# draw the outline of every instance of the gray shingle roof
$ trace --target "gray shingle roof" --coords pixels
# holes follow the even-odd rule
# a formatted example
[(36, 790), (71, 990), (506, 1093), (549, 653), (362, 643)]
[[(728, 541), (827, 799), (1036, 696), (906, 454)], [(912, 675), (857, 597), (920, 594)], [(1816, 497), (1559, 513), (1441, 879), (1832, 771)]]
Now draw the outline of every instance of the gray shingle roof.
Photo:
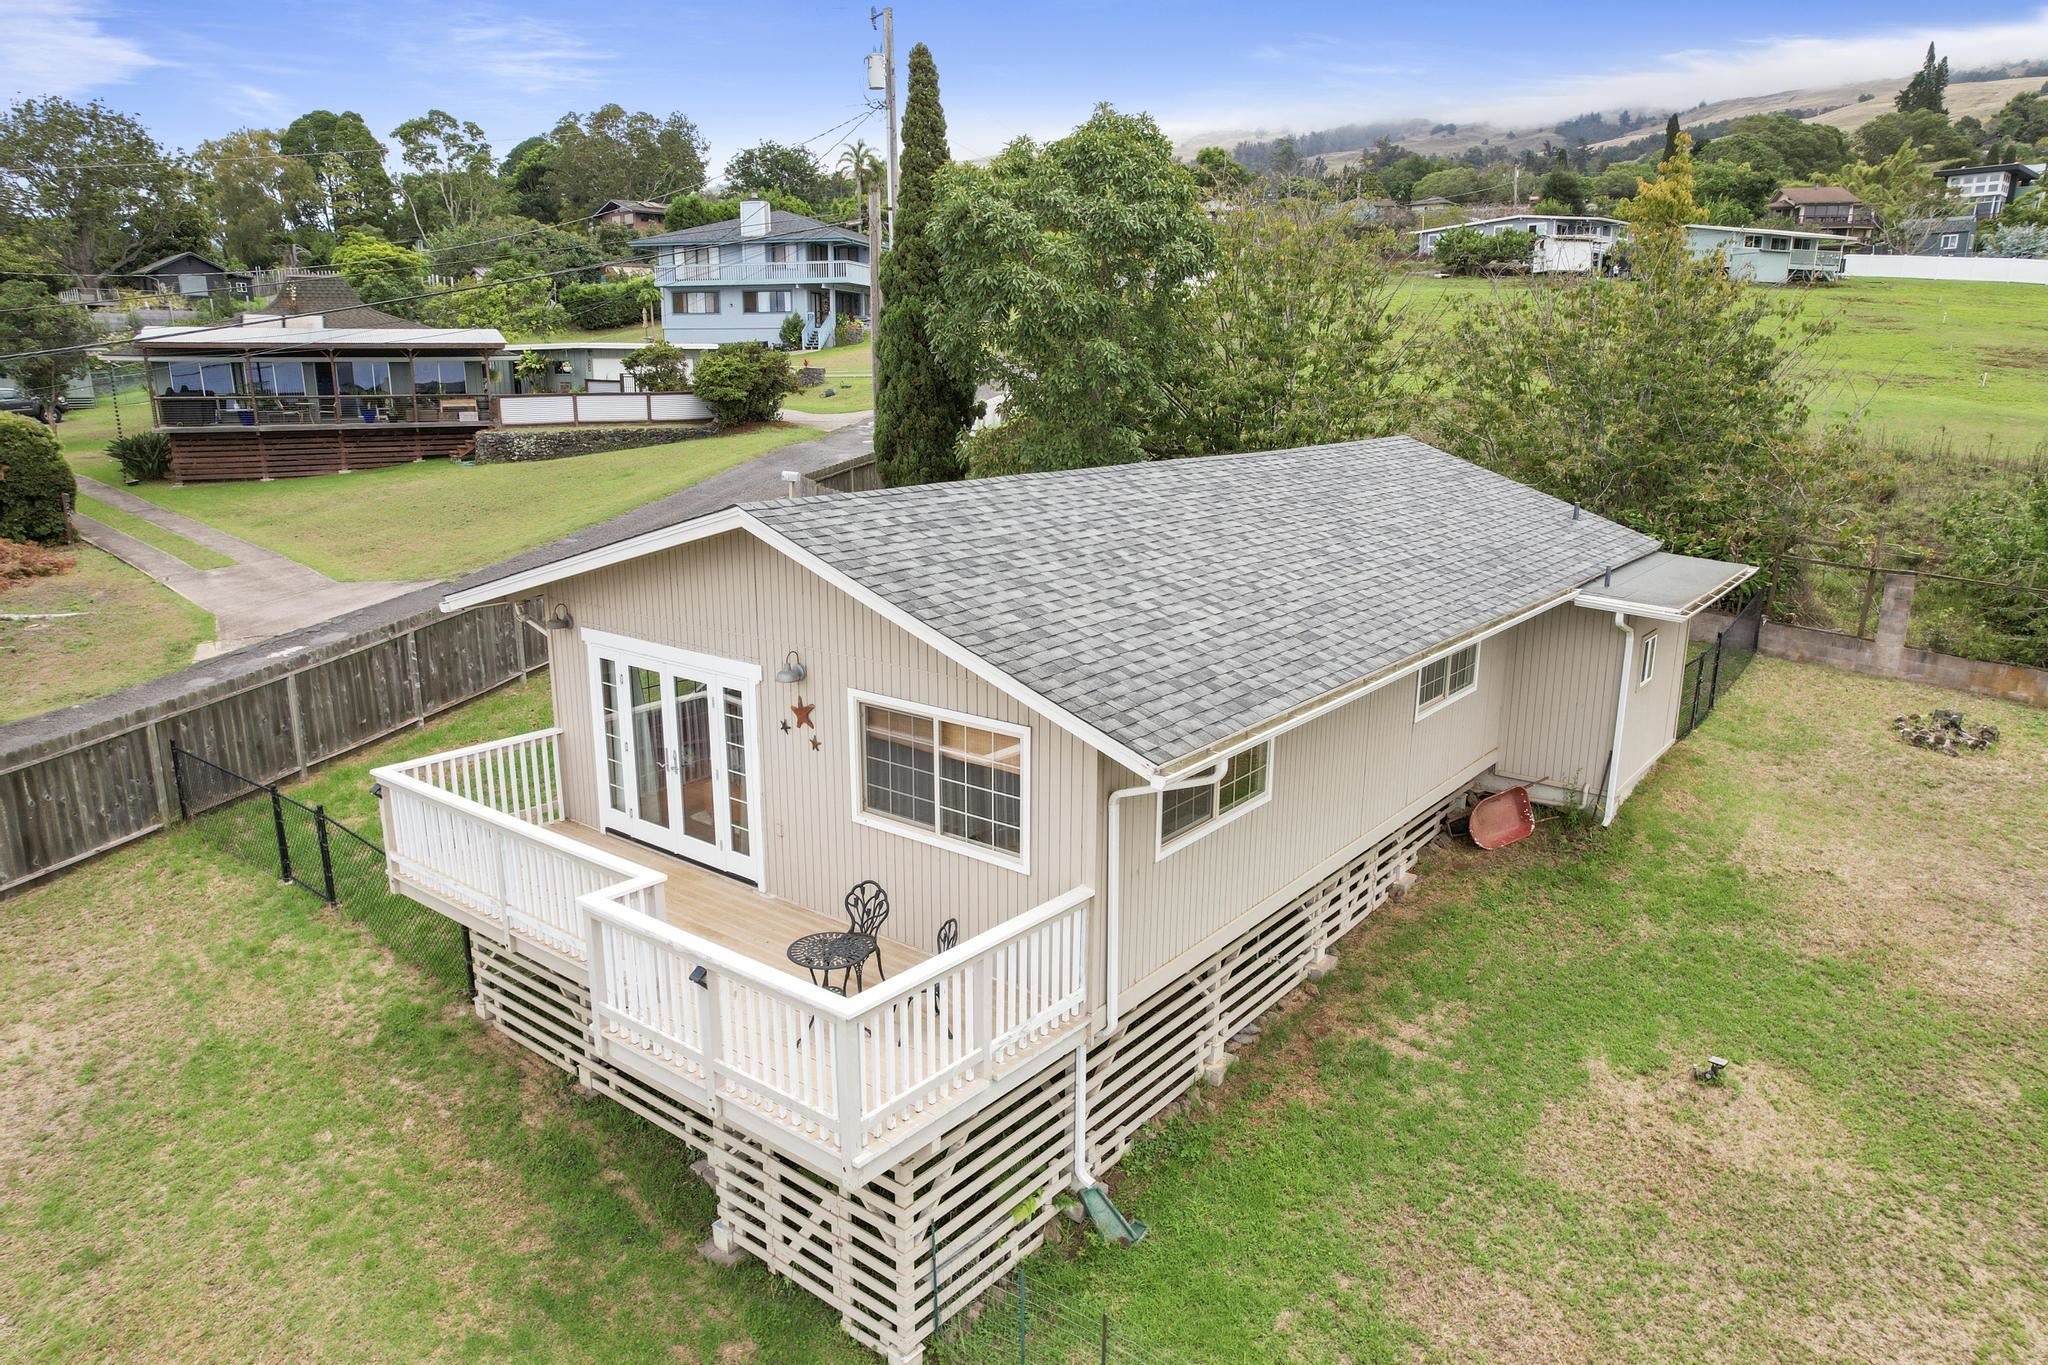
[(1537, 604), (1657, 548), (1656, 541), (1538, 492), (1405, 436), (1302, 449), (1052, 473), (756, 504), (745, 508), (756, 519), (1156, 766), (1168, 766), (1428, 650)]
[(826, 223), (802, 214), (770, 208), (768, 230), (762, 234), (743, 237), (737, 217), (638, 238), (631, 246), (637, 251), (664, 246), (804, 240), (836, 240), (865, 243), (867, 237), (841, 226)]

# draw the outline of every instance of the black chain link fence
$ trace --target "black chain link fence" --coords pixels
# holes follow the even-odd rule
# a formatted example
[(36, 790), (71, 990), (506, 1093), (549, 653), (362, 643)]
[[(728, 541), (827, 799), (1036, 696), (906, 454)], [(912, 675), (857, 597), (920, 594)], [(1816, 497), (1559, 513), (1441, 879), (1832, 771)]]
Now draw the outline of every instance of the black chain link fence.
[(1733, 687), (1756, 656), (1766, 598), (1760, 592), (1744, 605), (1710, 643), (1695, 651), (1685, 665), (1676, 737), (1683, 738), (1711, 713), (1717, 701)]
[[(1008, 1362), (1071, 1365), (1149, 1365), (1169, 1358), (1120, 1334), (1108, 1312), (1057, 1295), (1031, 1283), (1027, 1269), (1020, 1266), (1015, 1275), (982, 1294), (977, 1301), (945, 1323), (925, 1345), (926, 1359), (936, 1365), (976, 1365)], [(954, 1311), (947, 1301), (942, 1257), (932, 1283), (934, 1306)]]
[(378, 845), (327, 813), (322, 805), (309, 806), (285, 794), (274, 784), (262, 784), (173, 745), (172, 762), (181, 818), (213, 846), (240, 861), (267, 869), (359, 922), (394, 953), (452, 989), (474, 998), (467, 929), (388, 889), (385, 852)]

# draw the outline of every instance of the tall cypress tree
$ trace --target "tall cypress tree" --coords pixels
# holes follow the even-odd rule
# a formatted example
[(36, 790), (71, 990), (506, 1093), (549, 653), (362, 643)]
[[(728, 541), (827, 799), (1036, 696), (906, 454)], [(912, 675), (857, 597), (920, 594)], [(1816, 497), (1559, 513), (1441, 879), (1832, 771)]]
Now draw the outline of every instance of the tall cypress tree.
[(973, 382), (944, 364), (931, 345), (929, 321), (938, 304), (941, 276), (939, 256), (925, 231), (936, 201), (938, 173), (950, 160), (935, 64), (927, 47), (920, 42), (909, 52), (907, 96), (903, 118), (894, 242), (878, 266), (884, 304), (876, 337), (875, 374), (876, 409), (874, 442), (881, 479), (890, 486), (961, 479), (966, 475), (960, 440), (977, 410)]
[(1674, 112), (1669, 116), (1666, 124), (1664, 149), (1660, 161), (1669, 161), (1676, 153), (1681, 127), (1678, 113)]

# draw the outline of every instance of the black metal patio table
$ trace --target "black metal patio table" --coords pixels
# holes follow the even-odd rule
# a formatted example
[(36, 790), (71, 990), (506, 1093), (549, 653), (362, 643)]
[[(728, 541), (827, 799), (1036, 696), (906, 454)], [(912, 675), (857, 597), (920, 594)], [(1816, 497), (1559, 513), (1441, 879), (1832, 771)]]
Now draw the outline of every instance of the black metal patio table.
[[(863, 964), (876, 952), (876, 941), (873, 935), (842, 931), (827, 931), (802, 936), (789, 945), (787, 955), (790, 961), (808, 971), (814, 984), (842, 995), (854, 994), (864, 980)], [(832, 983), (833, 972), (841, 973), (840, 983), (836, 988)]]

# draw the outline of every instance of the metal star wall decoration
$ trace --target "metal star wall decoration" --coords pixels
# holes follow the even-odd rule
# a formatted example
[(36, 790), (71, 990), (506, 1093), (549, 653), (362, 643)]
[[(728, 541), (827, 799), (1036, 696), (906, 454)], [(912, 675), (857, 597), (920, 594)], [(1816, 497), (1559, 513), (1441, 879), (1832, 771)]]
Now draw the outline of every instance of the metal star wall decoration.
[(786, 734), (791, 733), (792, 729), (791, 722), (787, 719), (782, 719), (780, 723), (781, 732)]
[(815, 735), (810, 738), (810, 746), (812, 750), (816, 751), (821, 749), (821, 740)]
[(797, 700), (791, 708), (795, 718), (795, 723), (798, 728), (816, 728), (813, 721), (812, 716), (815, 709), (815, 704), (806, 703), (800, 693)]

